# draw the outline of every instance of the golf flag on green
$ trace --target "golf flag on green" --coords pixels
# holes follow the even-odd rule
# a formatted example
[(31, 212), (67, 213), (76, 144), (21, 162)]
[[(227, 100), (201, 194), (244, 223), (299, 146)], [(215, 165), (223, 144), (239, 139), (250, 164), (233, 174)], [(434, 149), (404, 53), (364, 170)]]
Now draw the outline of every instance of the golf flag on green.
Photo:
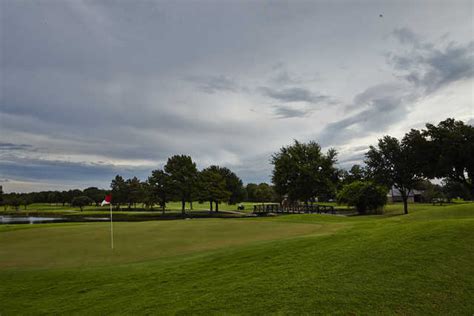
[(107, 205), (112, 203), (111, 202), (112, 196), (109, 194), (108, 196), (107, 194), (101, 204), (101, 206)]
[(111, 239), (111, 247), (113, 250), (114, 246), (113, 225), (112, 206), (111, 199), (112, 201), (112, 196), (110, 193), (108, 196), (107, 194), (101, 204), (101, 206), (108, 205), (106, 204), (110, 205), (110, 224), (111, 224), (110, 228), (111, 234), (110, 233)]

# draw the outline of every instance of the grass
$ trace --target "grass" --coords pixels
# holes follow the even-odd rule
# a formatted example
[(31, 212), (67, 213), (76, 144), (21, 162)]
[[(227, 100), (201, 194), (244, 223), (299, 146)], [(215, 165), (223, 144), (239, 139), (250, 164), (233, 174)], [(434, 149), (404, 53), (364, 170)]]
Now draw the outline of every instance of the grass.
[(282, 314), (342, 314), (346, 315), (377, 314), (429, 315), (434, 314), (469, 315), (474, 314), (474, 204), (458, 204), (446, 206), (411, 205), (410, 215), (402, 215), (402, 205), (388, 205), (387, 215), (344, 217), (314, 214), (288, 215), (268, 218), (226, 219), (208, 219), (116, 224), (116, 251), (108, 250), (108, 225), (99, 223), (0, 226), (0, 311), (1, 315), (50, 313), (59, 314)]
[[(93, 206), (86, 206), (81, 213), (79, 208), (68, 205), (41, 203), (30, 204), (25, 210), (23, 206), (17, 211), (11, 208), (0, 208), (0, 214), (16, 214), (20, 215), (25, 214), (39, 214), (62, 215), (72, 216), (76, 215), (80, 216), (85, 215), (104, 215), (109, 213), (109, 206), (99, 207)], [(119, 214), (138, 215), (157, 215), (161, 214), (161, 210), (159, 206), (155, 206), (153, 211), (144, 208), (142, 204), (137, 204), (137, 208), (128, 209), (126, 205), (121, 207), (120, 211), (113, 210)], [(191, 210), (189, 203), (186, 203), (186, 212), (191, 214), (209, 210), (209, 202), (199, 203), (197, 201), (193, 203), (193, 210)], [(181, 202), (168, 202), (166, 206), (166, 213), (176, 214), (181, 213)], [(218, 206), (220, 211), (238, 211), (238, 205), (230, 205), (226, 203), (222, 203)], [(238, 212), (249, 213), (253, 211), (253, 206), (262, 203), (246, 202), (241, 202), (245, 209)], [(347, 209), (345, 206), (337, 206), (338, 209), (342, 210)], [(325, 205), (337, 205), (334, 203), (318, 203)]]
[[(17, 211), (11, 208), (0, 208), (0, 215), (2, 214), (55, 214), (60, 215), (64, 214), (71, 215), (84, 215), (105, 214), (109, 212), (109, 206), (97, 207), (93, 205), (84, 207), (83, 211), (81, 212), (79, 207), (75, 207), (68, 205), (41, 203), (30, 204), (25, 210), (23, 206)], [(144, 208), (142, 204), (137, 204), (137, 208), (128, 209), (127, 205), (123, 205), (119, 211), (114, 209), (115, 212), (119, 212), (123, 214), (149, 213), (160, 214), (162, 209), (158, 206), (154, 207), (153, 211)], [(190, 204), (186, 203), (186, 212), (201, 211), (209, 211), (209, 203), (203, 203), (193, 202), (193, 210), (190, 209)], [(181, 202), (169, 202), (166, 206), (166, 213), (181, 213)], [(218, 210), (237, 211), (237, 205), (230, 205), (226, 203), (221, 203)], [(248, 202), (243, 202), (242, 204), (245, 208), (244, 212), (248, 212), (253, 211), (253, 205), (256, 203)]]

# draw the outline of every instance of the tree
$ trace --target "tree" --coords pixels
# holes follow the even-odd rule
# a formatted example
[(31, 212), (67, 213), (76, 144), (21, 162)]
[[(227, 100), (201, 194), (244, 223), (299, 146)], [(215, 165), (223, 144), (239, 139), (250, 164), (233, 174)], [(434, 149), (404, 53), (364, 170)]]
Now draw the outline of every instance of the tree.
[(258, 185), (254, 183), (249, 183), (246, 185), (247, 201), (254, 202), (256, 201), (256, 191), (258, 187)]
[(20, 204), (23, 205), (25, 210), (28, 208), (26, 207), (32, 203), (32, 199), (31, 194), (27, 194), (25, 193), (20, 195), (19, 200)]
[(425, 142), (424, 144), (425, 152), (423, 153), (425, 162), (423, 172), (430, 178), (446, 178), (452, 181), (460, 183), (468, 189), (472, 197), (474, 197), (474, 126), (465, 124), (461, 121), (457, 121), (451, 118), (449, 118), (436, 125), (426, 124), (426, 129), (421, 132)]
[(344, 173), (342, 181), (344, 184), (348, 184), (353, 182), (356, 181), (362, 181), (367, 178), (366, 177), (367, 172), (364, 167), (361, 166), (357, 164), (354, 164), (350, 169), (350, 170)]
[(421, 197), (423, 202), (431, 202), (435, 199), (444, 199), (445, 197), (445, 193), (444, 195), (443, 189), (440, 185), (431, 183), (429, 180), (421, 180), (417, 185), (416, 183), (415, 189), (421, 191)]
[(337, 198), (338, 203), (345, 204), (356, 207), (357, 211), (361, 214), (375, 213), (379, 213), (383, 207), (387, 202), (387, 188), (376, 184), (370, 181), (363, 181), (357, 180), (345, 185), (342, 190), (338, 193)]
[(171, 187), (170, 176), (162, 170), (158, 169), (152, 171), (152, 175), (148, 178), (148, 182), (150, 186), (149, 194), (151, 194), (153, 200), (158, 202), (162, 209), (162, 213), (164, 214), (166, 206), (166, 203), (170, 200), (171, 196)]
[[(48, 193), (47, 198), (48, 201), (47, 202), (51, 204), (56, 204), (61, 202), (61, 194), (59, 192), (55, 191), (52, 191)], [(70, 203), (70, 200), (69, 201)]]
[(133, 204), (135, 208), (135, 204), (142, 200), (143, 196), (143, 190), (142, 185), (140, 181), (137, 177), (133, 177), (133, 178), (127, 180), (125, 184), (126, 184), (126, 200), (128, 204), (128, 208), (130, 209), (132, 204)]
[(275, 200), (275, 193), (273, 187), (266, 183), (260, 183), (257, 187), (254, 194), (255, 202), (271, 202)]
[(19, 206), (20, 208), (21, 203), (20, 199), (17, 194), (13, 193), (9, 193), (5, 198), (4, 203), (5, 209), (6, 211), (7, 206), (10, 206), (17, 211), (19, 211)]
[(338, 179), (338, 174), (334, 165), (336, 161), (337, 152), (333, 149), (329, 149), (326, 154), (322, 153), (320, 145), (315, 142), (301, 143), (295, 140), (294, 144), (290, 146), (281, 148), (279, 152), (273, 155), (271, 162), (274, 166), (272, 178), (276, 193), (281, 196), (288, 195), (289, 201), (295, 201), (300, 200), (306, 203), (315, 197), (320, 196), (329, 196), (334, 195), (335, 190)]
[(213, 165), (207, 168), (221, 175), (225, 182), (226, 190), (230, 192), (230, 196), (224, 200), (230, 204), (235, 204), (240, 202), (244, 200), (246, 193), (241, 179), (233, 172), (229, 169), (225, 167), (221, 167)]
[(112, 196), (112, 200), (113, 204), (117, 205), (117, 209), (120, 209), (120, 204), (126, 202), (128, 192), (128, 188), (126, 183), (124, 179), (120, 175), (116, 175), (116, 177), (112, 180), (111, 185), (112, 193), (111, 191)]
[(96, 206), (99, 206), (100, 203), (103, 199), (105, 195), (105, 191), (97, 188), (98, 187), (90, 187), (85, 189), (84, 188), (83, 193), (86, 197), (87, 196), (94, 201)]
[(218, 204), (222, 201), (227, 201), (232, 194), (227, 188), (226, 180), (218, 170), (215, 165), (202, 170), (199, 174), (199, 196), (200, 200), (206, 201), (206, 200), (210, 202), (210, 211), (212, 211), (212, 207), (213, 201), (215, 204), (215, 211), (218, 212)]
[(169, 175), (170, 179), (170, 187), (172, 192), (181, 200), (182, 204), (182, 214), (185, 215), (185, 205), (186, 201), (192, 200), (192, 196), (194, 192), (195, 188), (196, 180), (198, 173), (196, 165), (192, 160), (190, 156), (182, 155), (176, 155), (169, 158), (164, 168), (165, 172)]
[(474, 196), (471, 195), (471, 193), (466, 186), (459, 182), (448, 179), (443, 180), (442, 193), (450, 202), (453, 199), (460, 198), (464, 200), (470, 200), (474, 199)]
[(421, 179), (421, 163), (417, 158), (417, 152), (414, 144), (411, 139), (409, 133), (400, 141), (394, 137), (386, 136), (378, 140), (378, 147), (370, 146), (369, 150), (366, 154), (366, 158), (365, 162), (371, 175), (375, 181), (388, 187), (393, 186), (399, 190), (404, 204), (404, 213), (408, 215), (408, 198), (409, 192), (413, 190), (417, 184)]
[(91, 204), (95, 202), (87, 196), (77, 196), (79, 197), (74, 197), (72, 201), (71, 202), (72, 206), (74, 206), (79, 207), (81, 212), (83, 211), (83, 207)]

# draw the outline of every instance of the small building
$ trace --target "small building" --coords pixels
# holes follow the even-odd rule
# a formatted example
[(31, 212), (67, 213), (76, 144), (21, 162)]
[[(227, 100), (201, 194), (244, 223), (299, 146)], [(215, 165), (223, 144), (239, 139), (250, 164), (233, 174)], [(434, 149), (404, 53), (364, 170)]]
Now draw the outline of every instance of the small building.
[[(387, 198), (389, 203), (398, 202), (403, 202), (402, 196), (399, 190), (393, 187), (392, 187), (387, 194)], [(423, 199), (422, 195), (423, 191), (417, 190), (411, 190), (408, 195), (408, 202), (411, 203), (417, 202), (421, 202), (424, 200)]]

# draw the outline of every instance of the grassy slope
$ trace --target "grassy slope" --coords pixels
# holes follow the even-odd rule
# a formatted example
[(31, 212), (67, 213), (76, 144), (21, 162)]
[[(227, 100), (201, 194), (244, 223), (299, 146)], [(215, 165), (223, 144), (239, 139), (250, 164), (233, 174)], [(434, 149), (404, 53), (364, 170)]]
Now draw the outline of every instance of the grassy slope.
[[(174, 228), (154, 227), (155, 223), (124, 223), (138, 226), (123, 226), (136, 239), (129, 244), (140, 247), (140, 238), (147, 244), (146, 248), (133, 254), (131, 245), (128, 252), (119, 254), (141, 262), (123, 263), (131, 260), (100, 260), (89, 262), (78, 246), (71, 247), (70, 256), (75, 260), (63, 260), (64, 252), (55, 249), (57, 245), (65, 246), (58, 236), (81, 239), (81, 234), (73, 231), (100, 228), (100, 224), (58, 224), (17, 230), (5, 227), (0, 234), (1, 245), (8, 239), (8, 250), (3, 250), (0, 257), (22, 258), (32, 250), (27, 245), (44, 242), (51, 248), (44, 254), (36, 253), (34, 268), (23, 258), (16, 268), (0, 266), (0, 312), (4, 315), (23, 313), (175, 313), (198, 314), (221, 313), (279, 313), (300, 314), (305, 313), (376, 314), (439, 314), (472, 315), (474, 308), (472, 297), (474, 288), (474, 204), (441, 207), (417, 206), (408, 216), (391, 216), (401, 211), (399, 205), (389, 207), (389, 216), (375, 216), (347, 218), (321, 215), (295, 215), (262, 219), (177, 221)], [(218, 241), (213, 238), (234, 240), (236, 236), (243, 236), (243, 241), (235, 244)], [(169, 239), (153, 249), (155, 237), (160, 244), (159, 236)], [(61, 260), (51, 265), (50, 261), (56, 250)], [(179, 248), (184, 239), (190, 242), (191, 249)], [(245, 234), (238, 222), (253, 227)], [(136, 256), (141, 252), (151, 252), (151, 256)], [(220, 231), (206, 236), (203, 230)], [(294, 233), (286, 234), (285, 226)], [(269, 229), (262, 232), (260, 225)], [(164, 229), (161, 235), (155, 229)], [(183, 225), (195, 226), (192, 230)], [(201, 248), (202, 244), (213, 246)], [(316, 225), (307, 231), (309, 225)]]

